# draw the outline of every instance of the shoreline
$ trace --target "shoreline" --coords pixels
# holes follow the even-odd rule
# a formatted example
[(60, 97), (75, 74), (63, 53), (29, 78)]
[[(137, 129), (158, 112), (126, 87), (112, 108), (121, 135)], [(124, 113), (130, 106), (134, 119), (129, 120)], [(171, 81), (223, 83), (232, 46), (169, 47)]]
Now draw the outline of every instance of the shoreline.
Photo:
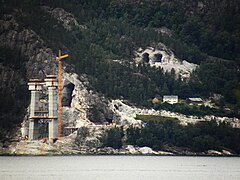
[(184, 147), (178, 147), (169, 145), (165, 145), (158, 150), (154, 150), (151, 148), (146, 146), (142, 147), (131, 145), (125, 145), (120, 148), (116, 149), (109, 147), (94, 146), (90, 147), (83, 144), (76, 144), (74, 137), (66, 137), (54, 142), (42, 140), (33, 140), (35, 141), (25, 140), (11, 142), (9, 146), (0, 147), (0, 156), (62, 156), (83, 155), (87, 155), (91, 156), (92, 155), (96, 156), (100, 155), (127, 156), (192, 156), (205, 157), (203, 156), (210, 157), (240, 157), (240, 155), (233, 151), (229, 149), (223, 148), (217, 150), (215, 149), (211, 149), (201, 152), (195, 152), (188, 148)]
[[(184, 153), (180, 153), (168, 152), (160, 154), (161, 153), (155, 154), (157, 153), (133, 153), (120, 151), (123, 149), (119, 149), (118, 152), (106, 152), (104, 153), (100, 151), (91, 152), (77, 152), (75, 151), (66, 153), (60, 152), (45, 152), (41, 154), (39, 153), (18, 153), (12, 152), (14, 153), (8, 152), (4, 153), (0, 153), (0, 157), (7, 156), (17, 156), (34, 157), (38, 156), (38, 157), (57, 156), (161, 156), (184, 157), (240, 157), (240, 154), (210, 154), (206, 152), (194, 153), (196, 152), (188, 152), (189, 154)], [(116, 151), (118, 150), (116, 149), (115, 149)]]
[(172, 157), (224, 157), (222, 158), (228, 157), (232, 157), (237, 158), (235, 157), (240, 157), (240, 155), (176, 155), (165, 155), (147, 154), (50, 154), (42, 155), (24, 154), (0, 154), (0, 157), (42, 157), (65, 156), (65, 157), (68, 156), (153, 156)]

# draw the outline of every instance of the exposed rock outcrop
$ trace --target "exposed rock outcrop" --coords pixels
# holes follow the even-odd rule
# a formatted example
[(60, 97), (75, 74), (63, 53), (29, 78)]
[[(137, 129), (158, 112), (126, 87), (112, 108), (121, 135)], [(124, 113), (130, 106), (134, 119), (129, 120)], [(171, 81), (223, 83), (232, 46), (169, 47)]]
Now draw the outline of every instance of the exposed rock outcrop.
[(141, 125), (141, 121), (136, 119), (137, 114), (138, 115), (152, 115), (168, 117), (175, 118), (179, 120), (180, 124), (185, 125), (190, 124), (194, 124), (198, 122), (215, 120), (218, 122), (223, 122), (227, 123), (231, 126), (236, 128), (240, 128), (240, 120), (237, 118), (222, 117), (218, 117), (211, 115), (207, 115), (202, 117), (194, 116), (189, 116), (174, 112), (163, 110), (145, 109), (138, 108), (133, 106), (130, 106), (124, 103), (123, 101), (119, 100), (112, 100), (109, 104), (110, 109), (114, 112), (114, 116), (115, 116), (118, 123), (119, 124), (124, 126), (125, 125), (129, 126), (130, 125), (134, 125), (139, 126)]
[(130, 145), (126, 145), (119, 149), (115, 149), (111, 147), (99, 147), (98, 140), (96, 144), (92, 139), (85, 140), (81, 140), (80, 144), (78, 137), (77, 132), (67, 137), (62, 138), (56, 142), (52, 143), (47, 140), (30, 141), (24, 140), (26, 141), (15, 142), (11, 144), (8, 148), (3, 148), (0, 143), (0, 153), (10, 155), (81, 155), (79, 154), (88, 155), (95, 154), (102, 155), (100, 154), (109, 155), (168, 155), (166, 156), (173, 155), (179, 155), (202, 156), (233, 156), (234, 154), (226, 150), (219, 151), (215, 150), (209, 150), (205, 152), (192, 152), (192, 151), (177, 147), (166, 147), (159, 151), (155, 151), (149, 147), (138, 147)]
[(77, 130), (77, 135), (75, 140), (75, 144), (76, 144), (80, 147), (86, 147), (92, 149), (100, 148), (103, 144), (101, 139), (103, 138), (105, 131), (104, 127), (102, 126), (98, 126), (92, 125), (94, 126), (82, 127)]
[[(103, 121), (107, 119), (113, 119), (113, 112), (108, 107), (108, 99), (101, 95), (89, 89), (89, 83), (87, 78), (86, 75), (84, 75), (78, 76), (77, 74), (73, 73), (68, 73), (64, 72), (63, 77), (63, 83), (65, 88), (67, 84), (71, 83), (73, 87), (72, 92), (73, 93), (67, 93), (63, 94), (63, 98), (67, 99), (71, 99), (71, 102), (70, 107), (64, 107), (63, 110), (64, 121), (75, 124), (77, 128), (86, 125), (92, 124), (93, 123), (89, 120), (95, 121), (94, 120), (90, 118), (92, 117), (92, 113), (90, 110), (95, 107), (100, 117), (102, 117)], [(99, 121), (99, 119), (96, 120)]]
[(126, 126), (132, 125), (137, 126), (141, 126), (141, 121), (136, 119), (136, 116), (137, 114), (142, 115), (147, 115), (145, 114), (154, 115), (160, 115), (160, 111), (156, 111), (153, 109), (143, 109), (132, 106), (132, 107), (126, 104), (120, 100), (112, 100), (109, 104), (110, 109), (114, 112), (115, 118), (115, 119), (119, 125)]
[(140, 48), (135, 52), (135, 56), (134, 60), (138, 63), (143, 62), (148, 63), (151, 65), (149, 66), (154, 66), (160, 68), (164, 68), (162, 69), (166, 72), (171, 72), (172, 69), (174, 69), (177, 76), (181, 78), (183, 80), (185, 80), (189, 78), (192, 71), (195, 70), (198, 65), (191, 63), (190, 63), (185, 60), (181, 60), (176, 57), (172, 51), (163, 44), (159, 43), (156, 48), (150, 47), (149, 47), (145, 49)]
[(22, 56), (26, 57), (29, 60), (25, 64), (26, 72), (28, 78), (44, 78), (43, 70), (47, 74), (52, 74), (52, 72), (56, 72), (56, 62), (52, 59), (53, 54), (52, 50), (46, 46), (44, 42), (33, 30), (20, 27), (13, 15), (3, 15), (0, 20), (0, 36), (1, 46), (8, 47), (13, 50), (16, 49), (20, 51)]
[(61, 8), (55, 8), (53, 9), (49, 7), (45, 6), (42, 7), (42, 8), (52, 15), (55, 18), (61, 23), (62, 23), (63, 27), (69, 31), (75, 29), (73, 28), (82, 29), (86, 29), (86, 26), (82, 25), (79, 24), (76, 19), (74, 15), (68, 12)]

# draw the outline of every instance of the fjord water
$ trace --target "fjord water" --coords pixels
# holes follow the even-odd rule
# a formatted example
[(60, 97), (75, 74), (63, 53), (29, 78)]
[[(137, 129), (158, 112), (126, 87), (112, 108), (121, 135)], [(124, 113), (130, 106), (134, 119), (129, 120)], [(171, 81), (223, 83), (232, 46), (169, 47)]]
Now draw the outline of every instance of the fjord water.
[(228, 180), (240, 180), (240, 157), (202, 157), (156, 156), (48, 156), (44, 157), (24, 156), (13, 157), (5, 156), (0, 156), (0, 180), (26, 180), (30, 179), (37, 180), (47, 179), (50, 180), (54, 179), (59, 180), (75, 179), (88, 180), (159, 180)]

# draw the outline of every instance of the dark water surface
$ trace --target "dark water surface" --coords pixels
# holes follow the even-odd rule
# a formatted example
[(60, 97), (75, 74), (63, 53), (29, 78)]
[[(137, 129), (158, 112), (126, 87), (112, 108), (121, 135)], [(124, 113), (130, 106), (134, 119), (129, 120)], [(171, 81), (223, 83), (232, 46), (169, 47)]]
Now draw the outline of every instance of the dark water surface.
[(15, 180), (50, 180), (54, 179), (59, 180), (73, 179), (90, 180), (166, 180), (240, 180), (240, 157), (195, 157), (161, 156), (57, 156), (35, 157), (21, 156), (16, 157), (0, 156), (0, 180), (6, 180), (10, 179)]

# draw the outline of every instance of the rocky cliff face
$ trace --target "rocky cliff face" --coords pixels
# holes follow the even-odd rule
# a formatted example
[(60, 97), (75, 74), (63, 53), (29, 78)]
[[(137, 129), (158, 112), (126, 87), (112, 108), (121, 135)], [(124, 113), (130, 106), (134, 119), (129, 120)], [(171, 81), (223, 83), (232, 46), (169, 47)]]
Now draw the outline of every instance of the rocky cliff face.
[[(108, 99), (90, 89), (89, 88), (89, 83), (87, 78), (86, 75), (82, 75), (78, 76), (77, 74), (73, 73), (64, 73), (63, 78), (64, 77), (63, 85), (64, 83), (63, 91), (63, 99), (67, 99), (69, 102), (68, 106), (65, 106), (64, 109), (63, 115), (66, 122), (70, 122), (74, 124), (76, 127), (80, 127), (84, 125), (88, 125), (91, 124), (91, 120), (93, 121), (95, 120), (91, 118), (93, 113), (91, 110), (95, 107), (99, 115), (99, 118), (103, 119), (105, 122), (105, 119), (112, 119), (112, 112), (108, 107)], [(100, 119), (96, 120), (100, 122)]]
[[(27, 79), (34, 78), (44, 78), (45, 74), (55, 74), (57, 69), (55, 58), (56, 56), (43, 40), (33, 30), (24, 28), (19, 25), (15, 18), (19, 12), (17, 11), (11, 15), (4, 15), (0, 20), (0, 33), (1, 47), (6, 47), (14, 51), (16, 49), (21, 53), (18, 55), (25, 57), (27, 60), (21, 64), (26, 70), (26, 75), (21, 76), (21, 74), (16, 70), (9, 68), (5, 68), (3, 64), (1, 64), (1, 75), (2, 88), (8, 89), (9, 88), (13, 88), (16, 82), (27, 84)], [(77, 74), (64, 72), (63, 77), (63, 81), (64, 85), (63, 90), (63, 103), (64, 107), (63, 118), (66, 126), (70, 126), (81, 127), (82, 125), (91, 124), (90, 120), (92, 120), (91, 115), (92, 114), (91, 110), (93, 107), (97, 109), (100, 118), (105, 119), (112, 119), (112, 113), (108, 107), (108, 101), (105, 97), (98, 94), (89, 89), (89, 83), (85, 74), (78, 76)], [(59, 21), (63, 22), (63, 26), (68, 30), (75, 27), (79, 28), (83, 28), (74, 18), (74, 16), (60, 8), (52, 9), (45, 7), (43, 7), (55, 18)]]
[(68, 12), (61, 8), (51, 8), (47, 6), (43, 6), (42, 8), (49, 13), (61, 23), (62, 23), (64, 28), (69, 31), (73, 30), (74, 28), (79, 30), (80, 29), (86, 29), (86, 26), (82, 25), (79, 24), (74, 15)]
[(175, 55), (172, 50), (171, 50), (161, 43), (160, 43), (155, 47), (157, 48), (149, 47), (145, 49), (140, 48), (135, 52), (135, 56), (134, 60), (138, 63), (144, 62), (145, 63), (149, 63), (151, 67), (152, 66), (159, 68), (161, 68), (166, 72), (171, 72), (172, 69), (174, 69), (177, 76), (178, 77), (180, 77), (180, 79), (185, 80), (189, 79), (191, 74), (193, 70), (195, 70), (198, 65), (193, 63), (190, 63), (186, 60), (181, 60), (175, 56)]
[(1, 46), (8, 47), (13, 50), (19, 50), (22, 56), (26, 57), (28, 61), (26, 61), (24, 65), (26, 69), (27, 78), (44, 78), (43, 70), (47, 74), (51, 74), (52, 72), (56, 72), (56, 63), (54, 60), (54, 55), (51, 49), (47, 47), (47, 46), (44, 42), (33, 30), (24, 28), (20, 26), (17, 22), (15, 18), (17, 15), (4, 15), (0, 20), (0, 36)]
[[(18, 52), (14, 57), (11, 55), (10, 57), (15, 59), (15, 61), (21, 61), (16, 63), (11, 64), (12, 59), (9, 59), (10, 64), (6, 59), (4, 64), (0, 63), (1, 75), (0, 81), (1, 83), (1, 95), (3, 92), (5, 99), (1, 97), (1, 104), (5, 103), (6, 107), (10, 108), (10, 112), (5, 108), (1, 108), (1, 123), (4, 124), (0, 127), (5, 127), (5, 123), (15, 127), (12, 133), (11, 137), (18, 133), (15, 126), (19, 126), (20, 122), (23, 121), (22, 126), (27, 128), (27, 118), (22, 119), (24, 116), (27, 117), (27, 108), (29, 100), (27, 85), (28, 79), (37, 78), (43, 78), (45, 77), (44, 73), (49, 74), (53, 74), (57, 68), (54, 56), (52, 50), (48, 48), (46, 44), (33, 30), (22, 27), (17, 21), (16, 18), (19, 15), (20, 11), (16, 11), (10, 15), (8, 14), (3, 15), (0, 19), (0, 42), (1, 40), (0, 49), (7, 49), (9, 54), (15, 54), (13, 52)], [(27, 134), (24, 131), (23, 135)], [(4, 137), (7, 135), (3, 135)]]

